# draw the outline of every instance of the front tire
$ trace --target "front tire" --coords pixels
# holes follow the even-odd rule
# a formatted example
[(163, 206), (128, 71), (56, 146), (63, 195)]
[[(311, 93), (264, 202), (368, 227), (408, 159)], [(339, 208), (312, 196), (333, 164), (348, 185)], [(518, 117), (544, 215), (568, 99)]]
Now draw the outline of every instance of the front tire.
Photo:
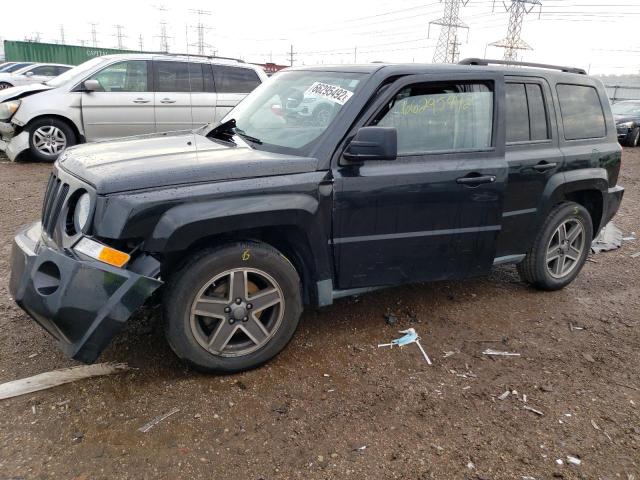
[(593, 226), (590, 214), (583, 206), (573, 202), (566, 202), (559, 205), (552, 210), (536, 238), (533, 245), (522, 262), (517, 267), (521, 279), (539, 289), (549, 291), (562, 289), (576, 278), (587, 259), (593, 237)]
[(640, 142), (640, 127), (635, 127), (629, 134), (626, 142), (626, 146), (631, 147), (638, 147), (638, 146)]
[(5, 82), (0, 82), (0, 90), (6, 89), (8, 88), (12, 88), (13, 86), (12, 84)]
[(37, 160), (47, 162), (54, 162), (65, 149), (76, 144), (77, 140), (73, 130), (66, 122), (53, 118), (45, 117), (34, 122), (28, 127), (29, 135), (29, 147), (31, 155)]
[(300, 279), (293, 265), (276, 250), (265, 244), (254, 242), (240, 242), (201, 252), (190, 259), (168, 281), (164, 302), (165, 335), (176, 355), (200, 371), (226, 374), (240, 372), (258, 367), (277, 355), (287, 344), (295, 332), (302, 310)]

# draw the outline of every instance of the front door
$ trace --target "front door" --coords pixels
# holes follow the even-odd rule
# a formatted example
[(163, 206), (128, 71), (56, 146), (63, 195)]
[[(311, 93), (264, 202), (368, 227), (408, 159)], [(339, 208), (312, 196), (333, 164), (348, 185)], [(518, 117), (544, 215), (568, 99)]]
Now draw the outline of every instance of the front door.
[(497, 75), (449, 76), (441, 81), (433, 76), (412, 76), (396, 81), (382, 98), (375, 103), (351, 133), (361, 126), (372, 125), (396, 127), (398, 135), (398, 158), (394, 161), (372, 161), (351, 165), (341, 157), (335, 170), (334, 238), (333, 243), (339, 289), (461, 277), (488, 272), (495, 256), (495, 240), (501, 226), (503, 192), (507, 173), (503, 144), (504, 133), (496, 126), (497, 100), (502, 94), (503, 82)]
[(86, 141), (94, 141), (155, 132), (154, 104), (153, 106), (154, 95), (151, 88), (149, 62), (142, 60), (131, 60), (111, 64), (89, 78), (99, 81), (101, 91), (83, 92), (81, 100), (83, 123)]

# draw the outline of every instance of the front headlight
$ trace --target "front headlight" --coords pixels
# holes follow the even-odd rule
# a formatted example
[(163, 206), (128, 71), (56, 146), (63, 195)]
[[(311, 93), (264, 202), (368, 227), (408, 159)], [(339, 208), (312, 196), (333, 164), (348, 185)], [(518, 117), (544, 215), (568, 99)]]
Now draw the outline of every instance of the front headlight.
[(83, 232), (87, 224), (90, 215), (91, 197), (89, 193), (83, 193), (78, 199), (76, 203), (73, 218), (76, 233)]
[(0, 103), (0, 120), (8, 120), (16, 113), (21, 103), (20, 99), (11, 101)]
[(634, 122), (630, 121), (631, 122), (626, 122), (617, 124), (617, 128), (626, 128), (628, 129), (633, 127)]

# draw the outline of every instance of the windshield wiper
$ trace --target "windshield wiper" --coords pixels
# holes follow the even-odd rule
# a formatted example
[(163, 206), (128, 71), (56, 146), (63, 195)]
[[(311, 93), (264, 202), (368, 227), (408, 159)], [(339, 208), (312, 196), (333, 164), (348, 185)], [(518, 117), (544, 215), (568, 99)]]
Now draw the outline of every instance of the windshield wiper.
[(233, 131), (238, 135), (244, 139), (257, 144), (262, 144), (263, 142), (258, 138), (251, 136), (247, 134), (242, 130), (237, 127), (234, 127)]

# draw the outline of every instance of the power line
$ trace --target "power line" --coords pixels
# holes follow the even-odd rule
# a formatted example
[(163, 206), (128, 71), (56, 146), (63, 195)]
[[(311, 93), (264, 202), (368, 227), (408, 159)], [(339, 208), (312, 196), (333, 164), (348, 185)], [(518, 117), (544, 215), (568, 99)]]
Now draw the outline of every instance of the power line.
[(459, 55), (457, 29), (463, 28), (468, 30), (468, 26), (460, 21), (459, 16), (459, 11), (461, 6), (466, 6), (469, 0), (445, 0), (443, 17), (435, 21), (429, 22), (429, 27), (432, 25), (438, 25), (442, 27), (440, 33), (433, 58), (433, 63), (457, 63)]

